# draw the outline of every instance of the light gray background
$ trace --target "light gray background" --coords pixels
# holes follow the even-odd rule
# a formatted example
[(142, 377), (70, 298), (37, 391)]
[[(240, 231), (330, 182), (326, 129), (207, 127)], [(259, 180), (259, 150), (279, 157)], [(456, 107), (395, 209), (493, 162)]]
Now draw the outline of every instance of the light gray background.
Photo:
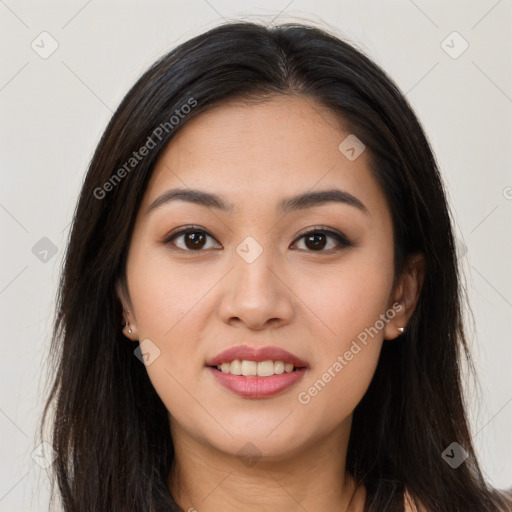
[[(392, 76), (417, 111), (436, 153), (452, 202), (460, 251), (464, 256), (468, 294), (475, 322), (470, 334), (480, 382), (480, 403), (474, 388), (469, 386), (472, 424), (476, 446), (489, 481), (499, 488), (512, 487), (512, 407), (511, 362), (512, 262), (511, 87), (511, 0), (449, 1), (402, 0), (388, 1), (309, 0), (257, 1), (212, 0), (170, 1), (104, 1), (31, 2), (0, 0), (1, 67), (0, 71), (1, 157), (0, 221), (1, 225), (0, 305), (2, 341), (0, 419), (0, 512), (46, 511), (48, 496), (47, 474), (30, 456), (37, 444), (34, 435), (46, 392), (42, 367), (47, 352), (58, 276), (71, 218), (84, 173), (101, 134), (115, 107), (138, 77), (156, 58), (186, 39), (233, 17), (270, 22), (306, 21), (335, 31), (365, 51)], [(455, 59), (442, 48), (442, 42), (456, 30), (470, 46)], [(31, 249), (45, 236), (58, 248), (55, 255)], [(463, 41), (452, 35), (445, 43), (452, 54), (462, 49)], [(51, 49), (52, 37), (58, 44), (57, 50), (45, 60), (30, 46), (34, 44), (40, 53)], [(39, 36), (44, 30), (52, 36)]]

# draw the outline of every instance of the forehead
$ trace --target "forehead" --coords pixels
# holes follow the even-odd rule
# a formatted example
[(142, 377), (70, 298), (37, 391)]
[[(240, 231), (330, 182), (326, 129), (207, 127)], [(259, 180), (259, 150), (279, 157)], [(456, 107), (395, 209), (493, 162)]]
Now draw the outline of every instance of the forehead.
[(338, 147), (351, 133), (344, 128), (342, 121), (329, 110), (312, 99), (298, 96), (278, 96), (261, 102), (232, 101), (206, 111), (184, 125), (171, 141), (157, 162), (143, 201), (143, 208), (147, 208), (162, 192), (174, 187), (206, 190), (227, 198), (237, 212), (264, 204), (277, 209), (283, 197), (310, 191), (340, 188), (356, 196), (371, 209), (387, 209), (383, 194), (369, 168), (370, 156), (366, 150), (354, 160), (349, 160)]

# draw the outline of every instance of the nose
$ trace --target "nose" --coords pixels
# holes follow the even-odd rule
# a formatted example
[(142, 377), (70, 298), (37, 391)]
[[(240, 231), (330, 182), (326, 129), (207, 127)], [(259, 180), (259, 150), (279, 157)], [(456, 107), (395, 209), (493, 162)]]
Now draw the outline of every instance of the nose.
[(269, 251), (264, 250), (254, 261), (246, 259), (235, 252), (233, 256), (233, 268), (224, 283), (219, 313), (223, 321), (230, 324), (240, 323), (252, 330), (261, 330), (286, 324), (292, 320), (294, 313), (294, 296), (282, 265), (277, 264), (276, 256)]

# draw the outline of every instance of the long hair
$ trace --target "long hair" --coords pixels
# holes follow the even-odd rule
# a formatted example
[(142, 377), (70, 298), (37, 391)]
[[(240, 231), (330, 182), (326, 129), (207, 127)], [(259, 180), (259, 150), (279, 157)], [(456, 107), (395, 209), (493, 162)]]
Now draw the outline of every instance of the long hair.
[[(391, 79), (360, 50), (324, 30), (300, 24), (286, 24), (271, 28), (248, 22), (222, 24), (178, 46), (153, 64), (127, 93), (106, 128), (91, 161), (74, 214), (58, 294), (49, 366), (54, 378), (41, 420), (41, 435), (51, 409), (52, 445), (58, 456), (52, 466), (65, 512), (118, 511), (182, 511), (171, 496), (167, 481), (174, 455), (167, 410), (151, 384), (145, 368), (133, 354), (138, 342), (127, 342), (122, 333), (122, 309), (115, 286), (123, 282), (127, 253), (137, 212), (157, 158), (175, 134), (194, 117), (230, 99), (254, 100), (281, 95), (296, 95), (315, 101), (331, 110), (365, 145), (371, 157), (371, 170), (385, 194), (393, 219), (395, 279), (404, 269), (408, 255), (420, 252), (426, 259), (426, 273), (417, 305), (405, 334), (393, 342), (384, 344), (373, 380), (354, 413), (345, 469), (367, 489), (366, 512), (402, 511), (405, 492), (416, 505), (430, 512), (507, 510), (506, 496), (486, 484), (472, 446), (462, 393), (461, 366), (463, 360), (471, 363), (462, 323), (462, 294), (449, 210), (443, 185), (432, 150), (411, 107)], [(469, 456), (458, 468), (452, 468), (441, 455), (455, 441)], [(144, 146), (149, 149), (143, 157), (137, 151)]]

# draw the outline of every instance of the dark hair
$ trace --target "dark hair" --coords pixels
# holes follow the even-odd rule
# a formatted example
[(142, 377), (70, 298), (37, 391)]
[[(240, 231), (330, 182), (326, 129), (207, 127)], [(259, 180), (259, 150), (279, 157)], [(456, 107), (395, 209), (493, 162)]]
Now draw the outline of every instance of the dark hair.
[[(55, 403), (51, 444), (58, 455), (53, 465), (65, 511), (179, 511), (166, 482), (174, 455), (167, 410), (151, 384), (145, 368), (133, 354), (138, 342), (130, 344), (121, 332), (123, 309), (116, 293), (116, 284), (124, 281), (126, 258), (136, 214), (156, 161), (176, 132), (195, 116), (230, 99), (250, 100), (270, 98), (276, 95), (298, 95), (320, 103), (338, 115), (345, 127), (365, 144), (371, 156), (371, 168), (388, 201), (394, 225), (395, 280), (404, 269), (409, 255), (422, 252), (426, 261), (426, 273), (418, 303), (405, 333), (392, 343), (384, 343), (374, 378), (354, 413), (347, 457), (347, 471), (367, 488), (366, 512), (402, 511), (405, 491), (417, 505), (428, 511), (493, 511), (507, 508), (507, 496), (486, 484), (473, 449), (462, 398), (461, 367), (463, 360), (471, 363), (462, 323), (461, 300), (462, 294), (449, 210), (435, 158), (415, 114), (392, 80), (362, 52), (328, 32), (302, 24), (287, 24), (269, 28), (258, 24), (242, 22), (221, 25), (178, 46), (151, 66), (125, 96), (103, 134), (88, 169), (74, 217), (61, 278), (51, 351), (51, 370), (57, 371), (42, 416), (41, 433), (51, 404)], [(440, 455), (453, 442), (459, 443), (469, 455), (466, 461), (453, 470)], [(135, 163), (133, 152), (148, 146), (151, 138), (151, 150)]]

